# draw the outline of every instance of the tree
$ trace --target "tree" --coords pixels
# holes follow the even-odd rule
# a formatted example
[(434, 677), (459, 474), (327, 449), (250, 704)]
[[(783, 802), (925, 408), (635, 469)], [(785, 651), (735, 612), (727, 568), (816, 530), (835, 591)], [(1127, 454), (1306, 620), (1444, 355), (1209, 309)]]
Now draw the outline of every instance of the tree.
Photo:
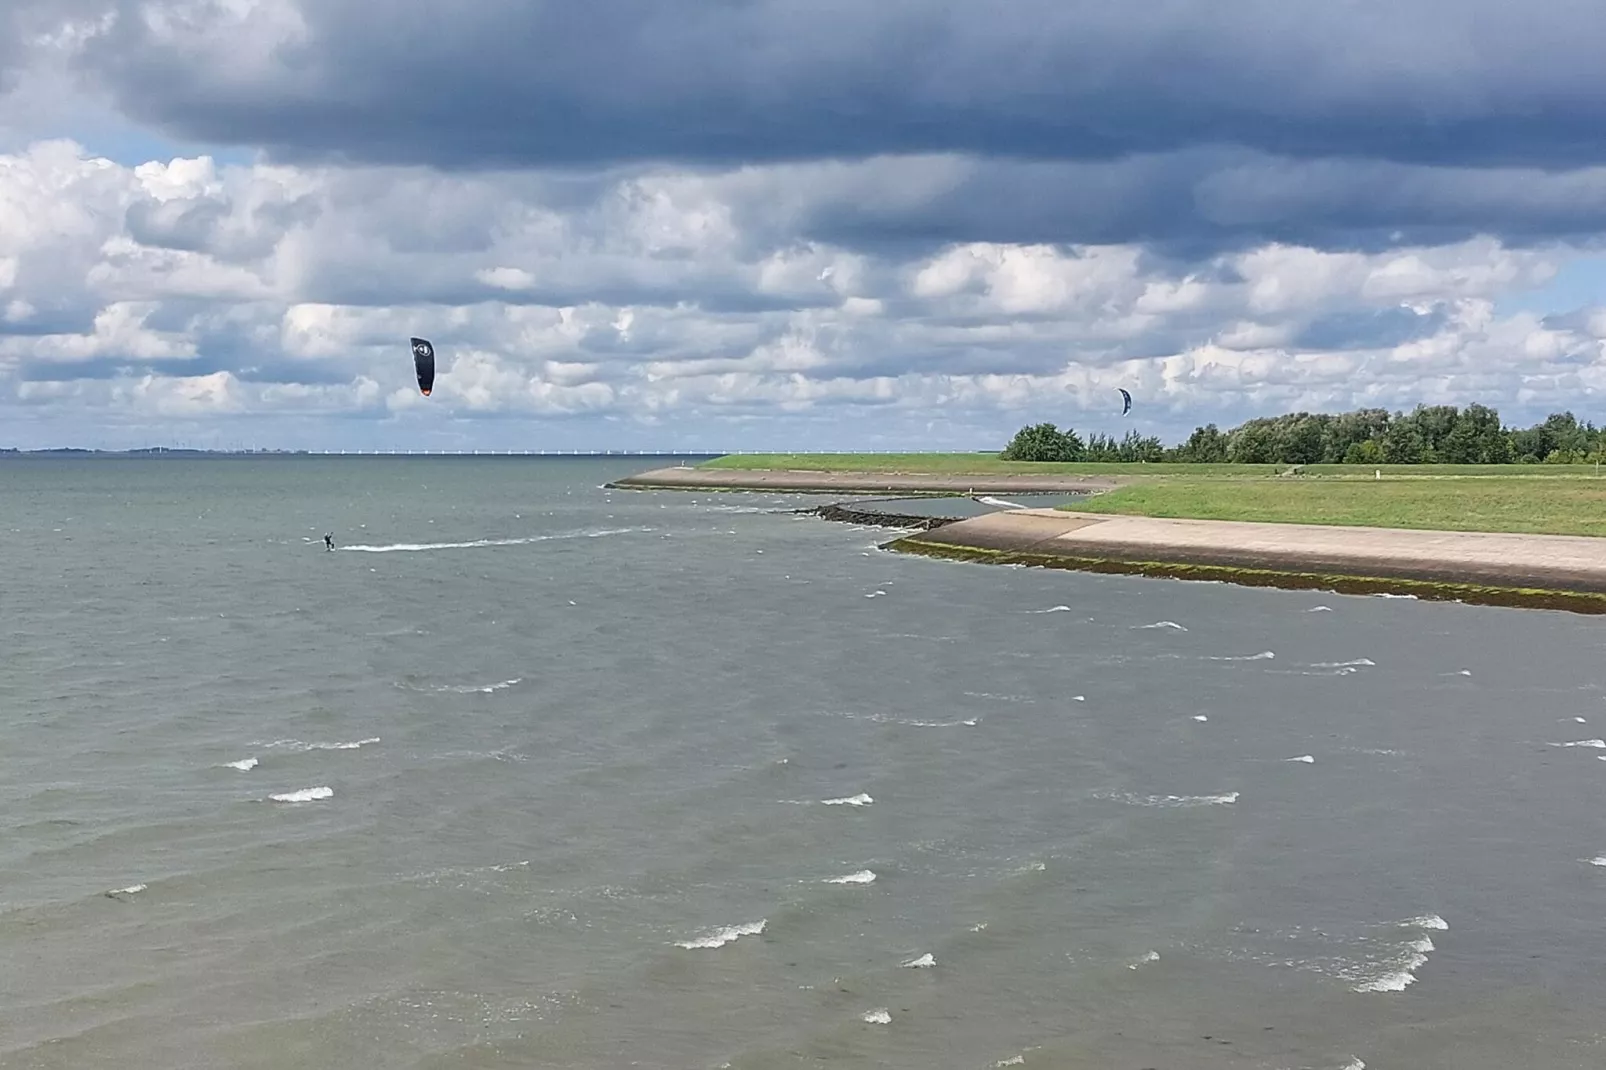
[(1414, 420), (1404, 419), (1397, 422), (1392, 423), (1381, 444), (1384, 463), (1392, 464), (1413, 464), (1422, 463), (1426, 449), (1423, 437)]
[(1047, 422), (1022, 428), (1003, 452), (1003, 459), (1016, 461), (1057, 462), (1078, 461), (1082, 459), (1086, 447), (1072, 429), (1061, 431), (1052, 423)]
[(1233, 431), (1229, 437), (1228, 450), (1228, 459), (1234, 463), (1249, 464), (1263, 464), (1274, 462), (1276, 444), (1272, 422), (1265, 420), (1252, 420)]
[(1179, 461), (1198, 463), (1221, 463), (1226, 461), (1228, 440), (1213, 422), (1202, 427), (1197, 427), (1184, 444), (1178, 450), (1176, 456)]
[(1324, 449), (1323, 423), (1317, 418), (1302, 413), (1297, 421), (1285, 430), (1281, 440), (1278, 461), (1297, 464), (1317, 464), (1323, 459)]

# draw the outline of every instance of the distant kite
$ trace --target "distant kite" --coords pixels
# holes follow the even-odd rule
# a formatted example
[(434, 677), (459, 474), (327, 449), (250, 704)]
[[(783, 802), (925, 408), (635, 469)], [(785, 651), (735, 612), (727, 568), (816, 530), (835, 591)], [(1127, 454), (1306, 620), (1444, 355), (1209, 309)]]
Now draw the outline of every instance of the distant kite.
[(1130, 412), (1132, 404), (1132, 399), (1130, 394), (1125, 388), (1118, 388), (1119, 391), (1123, 398), (1123, 407), (1122, 414), (1125, 415)]
[(421, 392), (426, 397), (431, 394), (435, 375), (435, 356), (432, 344), (427, 340), (415, 337), (410, 339), (414, 358), (415, 369), (418, 385)]

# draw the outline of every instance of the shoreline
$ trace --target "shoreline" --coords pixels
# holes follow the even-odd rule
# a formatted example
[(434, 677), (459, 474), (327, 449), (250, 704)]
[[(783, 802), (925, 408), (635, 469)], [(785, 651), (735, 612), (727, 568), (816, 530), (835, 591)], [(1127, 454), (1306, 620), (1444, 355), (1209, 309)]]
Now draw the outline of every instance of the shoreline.
[(612, 481), (606, 486), (619, 489), (668, 489), (710, 492), (766, 490), (790, 493), (848, 493), (894, 491), (944, 495), (1028, 493), (1088, 494), (1115, 488), (1116, 480), (1081, 477), (1032, 474), (970, 474), (743, 469), (713, 470), (695, 467), (657, 469)]
[[(1391, 595), (1428, 600), (1606, 615), (1606, 538), (1590, 535), (1557, 535), (1256, 521), (1190, 519), (1079, 511), (1075, 507), (1002, 509), (982, 516), (934, 518), (892, 514), (864, 501), (798, 509), (826, 520), (905, 529), (882, 549), (941, 559), (1352, 594)], [(746, 469), (675, 467), (649, 471), (608, 483), (609, 488), (840, 494), (894, 492), (909, 497), (951, 497), (1017, 493), (1093, 495), (1123, 486), (1122, 480), (1060, 475)]]
[(884, 549), (953, 560), (1221, 582), (1353, 594), (1405, 594), (1421, 599), (1606, 614), (1606, 540), (1587, 536), (1556, 536), (1158, 518), (1023, 508), (974, 517), (889, 541)]

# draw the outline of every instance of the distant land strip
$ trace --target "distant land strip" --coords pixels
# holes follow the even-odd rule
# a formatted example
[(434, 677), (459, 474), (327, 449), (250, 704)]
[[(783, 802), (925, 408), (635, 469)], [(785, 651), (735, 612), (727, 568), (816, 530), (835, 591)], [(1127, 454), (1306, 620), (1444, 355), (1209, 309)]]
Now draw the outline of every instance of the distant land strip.
[(733, 490), (767, 490), (803, 493), (850, 493), (887, 491), (944, 494), (1054, 493), (1087, 494), (1110, 489), (1117, 485), (1116, 480), (1084, 476), (1049, 474), (975, 473), (797, 470), (715, 468), (698, 466), (661, 468), (616, 480), (608, 486), (629, 489), (672, 489), (710, 491)]

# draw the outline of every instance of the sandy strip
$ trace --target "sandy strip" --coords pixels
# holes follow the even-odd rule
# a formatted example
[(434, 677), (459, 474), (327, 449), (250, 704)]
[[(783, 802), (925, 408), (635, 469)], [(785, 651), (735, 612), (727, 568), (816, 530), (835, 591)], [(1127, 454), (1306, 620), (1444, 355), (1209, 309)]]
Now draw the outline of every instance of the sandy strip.
[(1115, 481), (1088, 477), (1023, 474), (974, 475), (968, 474), (775, 470), (709, 469), (691, 467), (667, 467), (616, 480), (611, 486), (638, 489), (759, 490), (794, 492), (875, 492), (880, 491), (997, 494), (1004, 493), (1089, 493), (1113, 488)]
[[(1066, 567), (1087, 567), (1090, 562), (1162, 564), (1370, 579), (1394, 579), (1441, 585), (1472, 585), (1509, 591), (1524, 590), (1606, 595), (1606, 538), (1177, 519), (1087, 514), (1043, 508), (994, 513), (950, 524), (891, 544), (897, 549), (977, 550), (997, 555), (1027, 555), (1049, 565), (1062, 558)], [(1230, 575), (1202, 574), (1200, 578), (1231, 579)]]

